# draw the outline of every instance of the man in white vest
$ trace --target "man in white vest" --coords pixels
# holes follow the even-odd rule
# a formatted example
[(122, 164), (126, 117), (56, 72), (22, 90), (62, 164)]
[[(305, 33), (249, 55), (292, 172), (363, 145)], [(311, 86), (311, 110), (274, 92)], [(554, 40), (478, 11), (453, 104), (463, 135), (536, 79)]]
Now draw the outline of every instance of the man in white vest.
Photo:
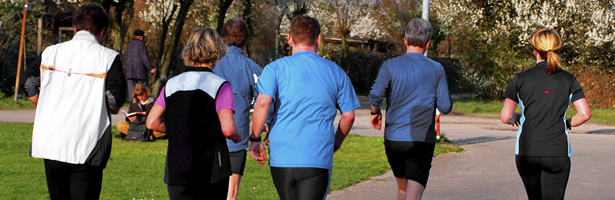
[(47, 47), (38, 59), (27, 68), (22, 84), (27, 97), (37, 106), (31, 145), (31, 156), (44, 159), (48, 189), (51, 199), (99, 199), (101, 188), (103, 171), (110, 156), (112, 138), (111, 133), (111, 114), (117, 114), (125, 101), (126, 86), (119, 53), (101, 45), (103, 34), (109, 25), (109, 18), (104, 8), (96, 4), (87, 4), (80, 7), (73, 16), (74, 37), (70, 41)]

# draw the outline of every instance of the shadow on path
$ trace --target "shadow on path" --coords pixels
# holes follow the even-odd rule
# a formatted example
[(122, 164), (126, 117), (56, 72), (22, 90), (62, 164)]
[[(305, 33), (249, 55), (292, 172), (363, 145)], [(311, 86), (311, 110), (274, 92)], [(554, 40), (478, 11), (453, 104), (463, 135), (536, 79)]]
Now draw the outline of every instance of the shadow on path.
[(598, 130), (588, 131), (587, 134), (615, 134), (615, 129), (600, 129)]
[(480, 137), (468, 138), (453, 140), (450, 142), (456, 145), (468, 145), (481, 143), (497, 141), (510, 139), (514, 139), (517, 137), (509, 136), (482, 136)]

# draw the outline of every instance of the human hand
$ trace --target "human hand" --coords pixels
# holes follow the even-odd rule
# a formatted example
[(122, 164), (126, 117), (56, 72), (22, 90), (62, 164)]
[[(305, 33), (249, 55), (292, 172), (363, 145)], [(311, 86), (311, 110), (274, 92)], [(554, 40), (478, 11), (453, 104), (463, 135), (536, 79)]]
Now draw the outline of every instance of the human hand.
[(341, 144), (335, 143), (334, 146), (334, 153), (341, 148), (342, 144), (340, 143)]
[(267, 158), (266, 153), (264, 146), (262, 142), (251, 142), (250, 145), (249, 152), (252, 158), (256, 160), (259, 164), (264, 165)]
[(513, 126), (514, 128), (514, 126), (519, 127), (520, 123), (521, 113), (513, 113), (513, 115), (510, 120), (509, 120), (507, 124), (509, 124)]
[(155, 73), (156, 72), (156, 68), (154, 68), (150, 70), (150, 73)]
[(233, 139), (231, 139), (234, 143), (238, 143), (242, 141), (242, 139), (241, 134), (235, 133)]
[(377, 130), (381, 130), (382, 120), (382, 113), (379, 112), (378, 114), (371, 115), (371, 119), (370, 120), (372, 127), (376, 129)]
[(132, 122), (136, 120), (137, 118), (137, 116), (133, 115), (131, 116), (128, 117), (128, 118), (130, 122)]

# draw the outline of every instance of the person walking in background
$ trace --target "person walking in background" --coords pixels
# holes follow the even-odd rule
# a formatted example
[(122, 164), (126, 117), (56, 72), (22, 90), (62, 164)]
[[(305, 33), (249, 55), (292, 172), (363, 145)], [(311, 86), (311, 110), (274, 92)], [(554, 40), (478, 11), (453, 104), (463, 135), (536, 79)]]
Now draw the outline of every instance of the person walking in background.
[(236, 123), (242, 135), (242, 141), (237, 144), (227, 138), (227, 144), (229, 148), (231, 161), (231, 166), (233, 174), (230, 178), (229, 183), (229, 187), (227, 199), (236, 199), (238, 192), (240, 182), (244, 172), (248, 145), (249, 128), (251, 103), (257, 95), (256, 84), (257, 79), (261, 74), (263, 69), (250, 59), (243, 54), (244, 48), (248, 41), (249, 35), (246, 23), (241, 18), (234, 18), (227, 21), (222, 30), (222, 38), (224, 42), (229, 48), (229, 52), (216, 66), (213, 70), (215, 74), (228, 81), (232, 86), (236, 110), (234, 117)]
[[(564, 199), (566, 189), (569, 177), (571, 164), (570, 160), (571, 152), (568, 131), (572, 127), (579, 126), (591, 118), (591, 112), (586, 100), (582, 87), (574, 75), (561, 69), (561, 59), (558, 55), (562, 49), (562, 41), (556, 30), (545, 28), (540, 28), (532, 33), (530, 39), (537, 62), (536, 66), (532, 68), (515, 75), (504, 93), (505, 102), (501, 112), (501, 122), (519, 126), (515, 151), (517, 168), (525, 187), (529, 199)], [(570, 118), (566, 119), (566, 112), (572, 101), (578, 113)], [(513, 115), (513, 113), (518, 103), (521, 108), (521, 114)]]
[[(260, 134), (267, 117), (270, 103), (274, 102), (274, 110), (269, 137), (270, 142), (270, 168), (273, 181), (280, 198), (284, 200), (301, 199), (322, 199), (326, 197), (330, 181), (334, 152), (339, 149), (352, 126), (355, 118), (354, 110), (360, 106), (358, 99), (348, 76), (338, 65), (319, 56), (315, 53), (320, 43), (320, 24), (316, 19), (303, 15), (294, 18), (291, 24), (288, 40), (293, 52), (292, 56), (284, 57), (266, 66), (257, 84), (259, 94), (254, 108), (250, 149), (250, 155), (263, 165), (266, 159), (266, 152), (262, 143)], [(334, 131), (334, 121), (338, 108), (342, 113), (337, 131)]]
[(413, 19), (406, 25), (404, 43), (407, 49), (406, 54), (386, 61), (382, 65), (371, 89), (369, 96), (371, 107), (371, 126), (380, 131), (382, 124), (382, 114), (380, 108), (384, 99), (387, 99), (386, 125), (384, 133), (385, 140), (384, 144), (387, 157), (397, 182), (397, 199), (421, 199), (428, 180), (433, 155), (436, 141), (436, 134), (434, 129), (436, 107), (443, 115), (451, 112), (453, 103), (450, 97), (444, 69), (441, 64), (426, 57), (424, 53), (430, 45), (432, 33), (432, 26), (426, 19)]
[(110, 156), (112, 138), (111, 127), (111, 113), (117, 114), (125, 101), (126, 86), (119, 53), (101, 45), (104, 32), (109, 26), (109, 17), (102, 6), (95, 4), (85, 4), (77, 10), (73, 18), (74, 36), (70, 41), (47, 47), (36, 61), (27, 68), (23, 85), (27, 97), (37, 105), (31, 145), (31, 156), (44, 159), (48, 189), (51, 200), (78, 199), (99, 199), (104, 169)]
[(192, 32), (183, 50), (182, 56), (187, 67), (184, 72), (170, 79), (162, 89), (160, 94), (147, 119), (147, 127), (155, 131), (166, 132), (168, 137), (168, 146), (164, 180), (167, 185), (170, 199), (227, 199), (229, 178), (232, 173), (226, 137), (236, 143), (241, 141), (241, 134), (234, 121), (235, 105), (231, 86), (227, 81), (214, 74), (213, 70), (219, 60), (227, 54), (228, 49), (216, 32), (209, 28), (200, 28)]
[[(134, 88), (133, 92), (132, 101), (126, 114), (127, 116), (125, 121), (120, 121), (117, 125), (117, 130), (121, 133), (115, 136), (115, 137), (124, 139), (130, 131), (131, 138), (125, 138), (128, 140), (149, 141), (159, 138), (163, 137), (167, 134), (165, 133), (150, 130), (146, 128), (146, 120), (149, 113), (154, 104), (154, 100), (151, 97), (150, 92), (146, 86), (140, 83), (137, 83)], [(132, 114), (131, 117), (127, 115)]]
[(126, 69), (126, 78), (129, 92), (128, 96), (132, 98), (132, 93), (134, 86), (138, 83), (145, 84), (143, 85), (148, 86), (148, 73), (154, 73), (157, 71), (150, 62), (148, 56), (146, 47), (143, 41), (145, 33), (142, 30), (138, 29), (133, 32), (135, 36), (126, 48), (124, 56)]

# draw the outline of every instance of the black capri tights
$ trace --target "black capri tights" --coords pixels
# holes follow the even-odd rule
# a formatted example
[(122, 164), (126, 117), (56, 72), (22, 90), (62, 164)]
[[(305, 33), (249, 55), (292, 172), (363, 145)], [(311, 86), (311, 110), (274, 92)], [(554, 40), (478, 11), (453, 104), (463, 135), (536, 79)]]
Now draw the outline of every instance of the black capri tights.
[(564, 199), (567, 184), (569, 177), (571, 166), (570, 157), (542, 156), (520, 156), (516, 155), (516, 165), (525, 187), (529, 200), (539, 199)]
[(330, 170), (318, 168), (294, 168), (274, 167), (270, 167), (273, 181), (274, 184), (281, 200), (324, 200), (328, 191), (330, 176)]

